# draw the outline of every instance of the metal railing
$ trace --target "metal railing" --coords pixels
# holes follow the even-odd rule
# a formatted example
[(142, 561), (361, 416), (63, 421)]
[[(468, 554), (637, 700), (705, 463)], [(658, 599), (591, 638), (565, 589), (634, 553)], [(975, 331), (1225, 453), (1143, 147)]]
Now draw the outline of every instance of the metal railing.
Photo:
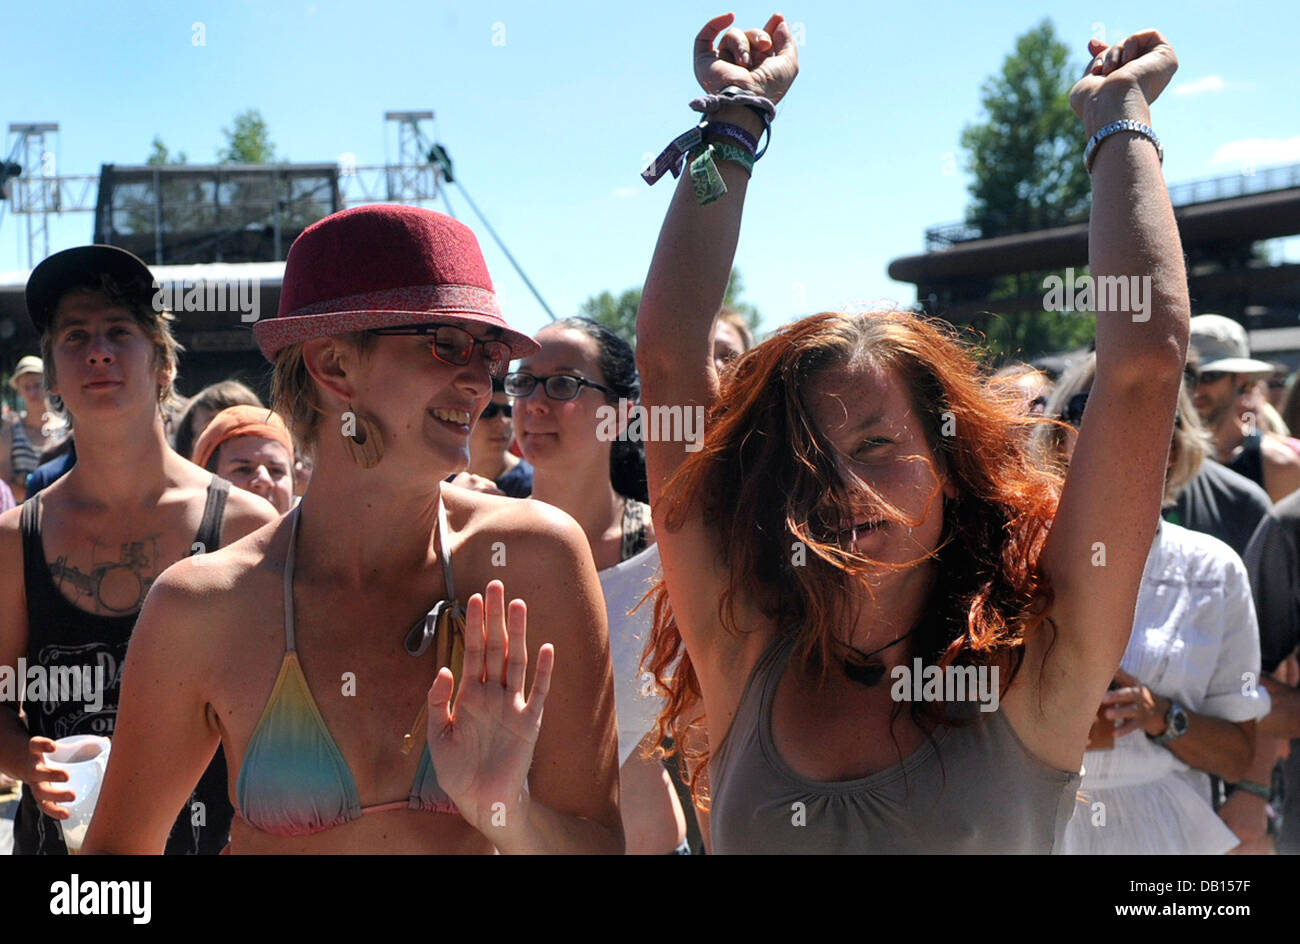
[[(1300, 188), (1300, 163), (1258, 169), (1249, 166), (1239, 173), (1173, 185), (1168, 188), (1171, 202), (1175, 207), (1206, 203), (1287, 189)], [(953, 222), (927, 228), (925, 232), (925, 248), (927, 252), (943, 251), (957, 244), (986, 238), (977, 224), (966, 222)], [(1077, 219), (1064, 221), (1068, 223), (1087, 221), (1086, 214)], [(1046, 227), (1038, 227), (1018, 232), (1032, 231)]]

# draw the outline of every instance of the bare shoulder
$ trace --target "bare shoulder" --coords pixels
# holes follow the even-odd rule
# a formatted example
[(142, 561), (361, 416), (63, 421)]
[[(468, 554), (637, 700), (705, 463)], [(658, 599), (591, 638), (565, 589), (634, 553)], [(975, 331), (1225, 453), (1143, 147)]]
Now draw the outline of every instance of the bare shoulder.
[(509, 542), (521, 550), (540, 550), (550, 545), (558, 547), (587, 548), (583, 531), (569, 514), (554, 506), (534, 499), (519, 499), (479, 492), (443, 484), (443, 494), (452, 530), (463, 534), (466, 541), (475, 541), (486, 537)]
[[(257, 608), (259, 586), (271, 571), (269, 551), (284, 521), (273, 514), (270, 521), (262, 520), (259, 527), (217, 550), (186, 557), (167, 568), (152, 585), (138, 626), (167, 626), (166, 632), (189, 651), (207, 648), (219, 653), (232, 639), (231, 635), (249, 620)], [(247, 520), (258, 520), (256, 513)]]
[(267, 500), (258, 495), (232, 486), (227, 496), (225, 514), (222, 526), (223, 539), (228, 543), (256, 531), (265, 525), (279, 519), (279, 513)]
[[(16, 604), (21, 599), (23, 582), (21, 518), (21, 505), (0, 513), (0, 561), (4, 562), (0, 569), (0, 608), (0, 614), (12, 604)], [(5, 628), (0, 625), (0, 632)]]

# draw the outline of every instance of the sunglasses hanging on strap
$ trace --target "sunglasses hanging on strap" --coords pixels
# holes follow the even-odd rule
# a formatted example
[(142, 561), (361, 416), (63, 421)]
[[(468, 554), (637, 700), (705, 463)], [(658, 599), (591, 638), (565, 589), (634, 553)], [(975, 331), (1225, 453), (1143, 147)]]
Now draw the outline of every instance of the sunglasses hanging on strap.
[[(440, 600), (424, 618), (413, 625), (405, 640), (405, 650), (414, 657), (421, 657), (433, 647), (437, 668), (450, 667), (454, 678), (453, 705), (463, 673), (466, 622), (464, 607), (454, 600)], [(407, 755), (422, 738), (419, 734), (427, 721), (427, 697), (408, 734), (404, 735), (402, 753)]]

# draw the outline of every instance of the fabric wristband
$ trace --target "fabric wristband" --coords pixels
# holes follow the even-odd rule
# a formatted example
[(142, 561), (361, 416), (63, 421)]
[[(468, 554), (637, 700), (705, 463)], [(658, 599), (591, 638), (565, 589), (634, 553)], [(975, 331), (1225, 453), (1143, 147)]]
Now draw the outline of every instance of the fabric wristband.
[(724, 160), (739, 164), (745, 170), (747, 175), (751, 175), (754, 161), (753, 157), (741, 148), (728, 144), (710, 144), (691, 152), (690, 173), (696, 201), (701, 206), (714, 202), (728, 192), (726, 185), (716, 165), (716, 160)]
[(758, 140), (744, 128), (737, 125), (723, 122), (709, 121), (704, 131), (705, 139), (711, 143), (716, 138), (724, 138), (741, 146), (753, 157), (757, 153)]

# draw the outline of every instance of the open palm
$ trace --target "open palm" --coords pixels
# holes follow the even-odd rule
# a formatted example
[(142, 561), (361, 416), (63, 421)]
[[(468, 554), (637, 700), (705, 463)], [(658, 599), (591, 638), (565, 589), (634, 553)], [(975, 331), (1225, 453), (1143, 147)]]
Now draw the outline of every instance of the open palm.
[(526, 606), (521, 599), (511, 600), (507, 619), (503, 583), (494, 580), (486, 587), (486, 597), (475, 593), (467, 603), (463, 677), (452, 706), (454, 679), (449, 668), (441, 669), (428, 694), (428, 745), (440, 787), (449, 795), (465, 819), (490, 838), (494, 829), (522, 826), (515, 818), (526, 815), (526, 786), (554, 664), (554, 649), (547, 643), (539, 651), (532, 693), (525, 699), (524, 686), (527, 667)]

